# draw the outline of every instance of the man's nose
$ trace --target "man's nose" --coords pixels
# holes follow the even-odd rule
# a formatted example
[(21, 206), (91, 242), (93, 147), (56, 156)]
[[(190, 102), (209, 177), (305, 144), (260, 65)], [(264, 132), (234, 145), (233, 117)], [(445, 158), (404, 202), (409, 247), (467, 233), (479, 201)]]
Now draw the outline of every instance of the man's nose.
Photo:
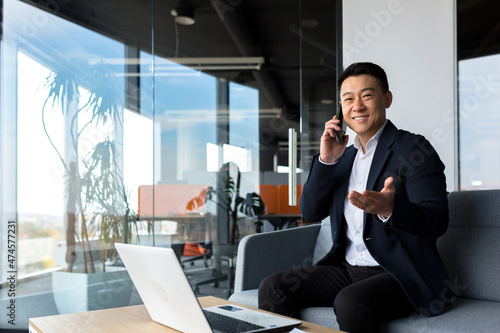
[(362, 111), (364, 109), (364, 105), (361, 99), (355, 99), (352, 106), (352, 111), (357, 112)]

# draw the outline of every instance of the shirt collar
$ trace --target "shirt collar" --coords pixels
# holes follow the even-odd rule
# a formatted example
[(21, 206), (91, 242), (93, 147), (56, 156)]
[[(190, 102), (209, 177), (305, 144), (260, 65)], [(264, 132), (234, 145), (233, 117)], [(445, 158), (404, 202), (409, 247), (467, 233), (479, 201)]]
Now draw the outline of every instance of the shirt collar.
[[(367, 143), (366, 148), (366, 152), (368, 152), (373, 146), (377, 144), (380, 137), (388, 121), (387, 118), (384, 124), (375, 134)], [(361, 151), (361, 143), (358, 135), (356, 135), (353, 142), (353, 146), (357, 149)]]

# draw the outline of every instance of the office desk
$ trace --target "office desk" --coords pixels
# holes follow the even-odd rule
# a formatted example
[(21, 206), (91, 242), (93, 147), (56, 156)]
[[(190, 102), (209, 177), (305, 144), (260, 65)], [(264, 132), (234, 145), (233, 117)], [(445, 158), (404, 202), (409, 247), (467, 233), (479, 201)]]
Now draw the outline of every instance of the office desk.
[[(144, 305), (133, 306), (77, 313), (33, 318), (29, 319), (29, 325), (30, 333), (68, 333), (66, 332), (80, 333), (107, 332), (111, 333), (118, 332), (122, 333), (133, 332), (164, 333), (177, 331), (152, 321)], [(306, 332), (313, 333), (333, 333), (341, 331), (305, 322), (298, 328)], [(219, 298), (209, 296), (199, 298), (200, 304), (204, 307), (219, 305), (229, 303), (236, 304)]]
[(289, 222), (291, 222), (296, 221), (301, 219), (301, 215), (299, 214), (261, 214), (263, 215), (258, 215), (258, 218), (259, 222), (263, 220), (267, 220), (268, 221), (273, 225), (275, 231), (276, 230), (280, 230)]
[(191, 214), (177, 214), (157, 215), (153, 216), (147, 215), (142, 215), (138, 217), (138, 220), (151, 220), (160, 221), (164, 220), (180, 222), (184, 222), (204, 220), (206, 216), (205, 214), (201, 213), (193, 213)]
[(166, 221), (174, 221), (179, 223), (202, 222), (206, 219), (206, 214), (198, 213), (193, 213), (191, 214), (177, 214), (157, 215), (153, 216), (149, 215), (141, 215), (137, 217), (137, 221), (153, 221), (157, 222)]
[[(205, 239), (208, 231), (208, 225), (206, 221), (207, 215), (199, 213), (194, 213), (192, 214), (172, 214), (152, 216), (146, 215), (138, 216), (137, 221), (154, 222), (153, 227), (156, 233), (160, 233), (161, 223), (166, 221), (171, 222), (177, 222), (178, 224), (176, 231), (179, 237), (183, 239), (192, 240)], [(149, 230), (144, 232), (149, 234)]]

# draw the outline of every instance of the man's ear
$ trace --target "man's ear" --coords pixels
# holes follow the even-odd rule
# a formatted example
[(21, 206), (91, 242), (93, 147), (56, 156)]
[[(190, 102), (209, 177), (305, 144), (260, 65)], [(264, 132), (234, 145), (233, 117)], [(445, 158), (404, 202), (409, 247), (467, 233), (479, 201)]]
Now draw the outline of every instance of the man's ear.
[(391, 91), (387, 91), (385, 94), (385, 107), (388, 108), (391, 106), (393, 100), (393, 96)]

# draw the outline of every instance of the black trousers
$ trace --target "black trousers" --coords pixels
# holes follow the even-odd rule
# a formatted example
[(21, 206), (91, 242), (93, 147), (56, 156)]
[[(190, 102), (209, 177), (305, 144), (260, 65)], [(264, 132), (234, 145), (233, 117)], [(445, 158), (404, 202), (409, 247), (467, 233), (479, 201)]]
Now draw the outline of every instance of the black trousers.
[(295, 317), (297, 309), (314, 306), (333, 306), (340, 329), (349, 332), (379, 332), (381, 322), (408, 316), (416, 311), (397, 281), (380, 267), (351, 266), (346, 262), (340, 265), (330, 266), (315, 266), (295, 268), (270, 275), (261, 282), (259, 289), (259, 308), (265, 310), (284, 315)]

